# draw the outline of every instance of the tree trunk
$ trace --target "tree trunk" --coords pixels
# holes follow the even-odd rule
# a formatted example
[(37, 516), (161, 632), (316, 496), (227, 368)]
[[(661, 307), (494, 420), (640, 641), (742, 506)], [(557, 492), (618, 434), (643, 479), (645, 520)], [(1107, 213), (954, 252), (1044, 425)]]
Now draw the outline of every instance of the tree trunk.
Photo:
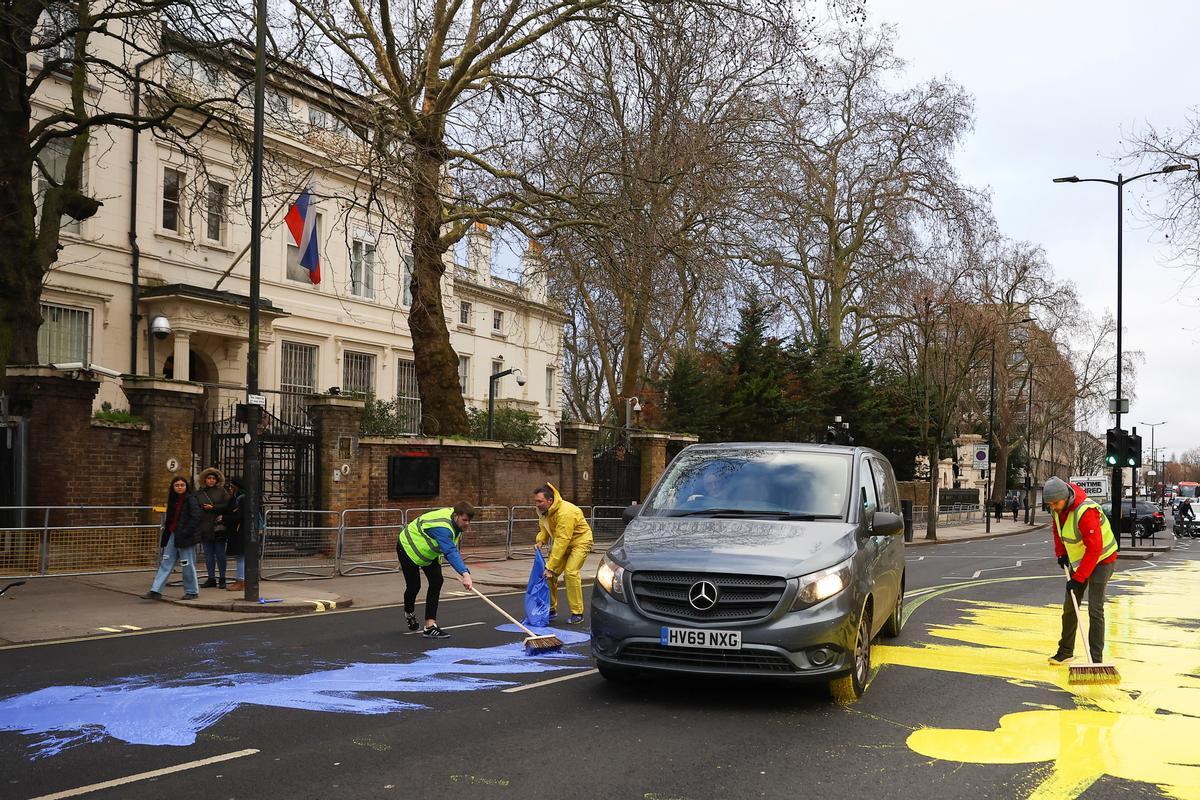
[(993, 473), (990, 502), (990, 506), (993, 510), (996, 503), (1001, 501), (1005, 498), (1007, 490), (1008, 448), (1001, 445), (999, 441), (994, 441), (992, 454), (995, 462), (995, 468)]
[(936, 540), (936, 536), (938, 513), (938, 499), (939, 477), (938, 463), (939, 449), (931, 446), (928, 450), (930, 470), (928, 501), (927, 506), (926, 539), (931, 540)]
[(412, 273), (411, 285), (412, 301), (409, 319), (421, 405), (422, 432), (439, 435), (465, 435), (470, 431), (458, 374), (458, 357), (451, 345), (444, 312), (440, 281), (445, 271), (444, 257), (447, 247), (441, 237), (443, 214), (439, 192), (446, 149), (439, 143), (417, 142), (414, 154)]
[(33, 163), (28, 145), (30, 120), (30, 106), (24, 94), (26, 59), (22, 49), (10, 43), (0, 47), (0, 57), (7, 66), (0, 81), (0, 137), (9, 144), (0, 148), (0, 244), (0, 340), (0, 388), (6, 385), (6, 368), (11, 364), (32, 364), (37, 362), (37, 334), (42, 321), (39, 304), (44, 270), (35, 239), (35, 203), (32, 184)]

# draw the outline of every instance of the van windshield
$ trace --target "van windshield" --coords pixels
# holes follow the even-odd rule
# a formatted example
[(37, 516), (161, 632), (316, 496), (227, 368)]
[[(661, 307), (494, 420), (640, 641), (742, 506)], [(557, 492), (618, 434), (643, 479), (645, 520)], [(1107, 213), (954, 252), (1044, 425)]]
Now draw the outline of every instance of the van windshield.
[(662, 481), (645, 505), (642, 515), (671, 516), (755, 516), (804, 519), (846, 519), (852, 458), (846, 454), (760, 448), (746, 448), (737, 450), (702, 450), (685, 454), (673, 463)]

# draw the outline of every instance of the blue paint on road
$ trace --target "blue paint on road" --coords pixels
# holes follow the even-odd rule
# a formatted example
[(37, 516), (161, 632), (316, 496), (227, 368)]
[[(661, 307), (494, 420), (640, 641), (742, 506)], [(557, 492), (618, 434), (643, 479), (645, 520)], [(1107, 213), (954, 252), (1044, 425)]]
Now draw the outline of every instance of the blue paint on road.
[[(372, 696), (381, 693), (409, 693), (423, 695), (445, 692), (479, 691), (513, 684), (492, 676), (538, 673), (579, 668), (581, 654), (564, 652), (527, 656), (520, 641), (487, 648), (437, 647), (411, 663), (353, 663), (298, 675), (259, 673), (192, 675), (174, 681), (152, 676), (126, 677), (102, 686), (54, 686), (0, 700), (0, 729), (38, 737), (30, 747), (30, 758), (53, 756), (70, 747), (111, 737), (131, 744), (183, 746), (193, 744), (199, 733), (242, 705), (363, 714), (385, 714), (426, 707), (419, 703)], [(587, 642), (588, 634), (572, 631), (538, 629), (558, 635), (567, 645)]]

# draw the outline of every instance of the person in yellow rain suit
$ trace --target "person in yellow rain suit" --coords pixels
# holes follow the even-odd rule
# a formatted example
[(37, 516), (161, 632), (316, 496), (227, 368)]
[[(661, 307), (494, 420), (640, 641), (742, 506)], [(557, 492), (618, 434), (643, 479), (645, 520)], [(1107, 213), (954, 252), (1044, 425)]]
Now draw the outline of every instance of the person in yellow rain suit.
[(535, 541), (539, 550), (550, 540), (552, 548), (547, 558), (545, 575), (550, 590), (551, 618), (557, 617), (557, 576), (565, 573), (567, 598), (571, 613), (566, 623), (574, 625), (583, 622), (583, 600), (581, 570), (593, 544), (593, 533), (579, 507), (565, 500), (552, 484), (547, 483), (534, 490), (534, 503), (539, 513), (539, 530)]

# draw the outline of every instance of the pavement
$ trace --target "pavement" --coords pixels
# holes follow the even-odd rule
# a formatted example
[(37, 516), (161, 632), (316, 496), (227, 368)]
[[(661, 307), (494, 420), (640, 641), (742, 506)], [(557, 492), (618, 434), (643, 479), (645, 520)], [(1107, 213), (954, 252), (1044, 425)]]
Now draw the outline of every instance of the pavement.
[[(28, 642), (110, 635), (116, 633), (189, 626), (283, 615), (325, 613), (339, 609), (387, 607), (400, 604), (404, 581), (397, 571), (301, 580), (268, 580), (260, 582), (260, 603), (245, 601), (240, 593), (202, 588), (198, 600), (184, 601), (177, 573), (160, 602), (139, 599), (147, 589), (153, 573), (144, 571), (95, 575), (34, 578), (0, 598), (0, 646)], [(530, 557), (492, 560), (467, 556), (475, 585), (485, 593), (524, 591), (532, 564)], [(1030, 526), (1007, 519), (993, 520), (990, 533), (979, 523), (939, 527), (937, 540), (926, 540), (921, 529), (905, 547), (916, 548), (1014, 536), (1045, 529), (1045, 521)], [(445, 597), (466, 596), (452, 570), (446, 567)], [(1122, 558), (1145, 559), (1163, 551), (1147, 543), (1144, 552), (1123, 545)], [(599, 549), (588, 557), (582, 570), (586, 586), (595, 574), (602, 554)], [(1158, 547), (1169, 547), (1169, 530), (1158, 538)]]
[[(561, 654), (528, 658), (494, 611), (474, 596), (447, 596), (438, 618), (454, 638), (436, 643), (406, 632), (395, 604), (399, 575), (354, 577), (354, 607), (295, 615), (260, 615), (137, 602), (123, 593), (99, 588), (123, 607), (189, 615), (194, 625), (0, 648), (0, 796), (32, 800), (74, 796), (104, 800), (156, 800), (172, 796), (264, 800), (425, 797), (500, 798), (552, 795), (563, 800), (700, 800), (748, 796), (784, 800), (807, 795), (858, 798), (917, 795), (924, 800), (1036, 797), (1130, 800), (1198, 797), (1200, 718), (1194, 711), (1194, 666), (1200, 659), (1199, 612), (1191, 600), (1200, 566), (1200, 545), (1190, 539), (1148, 563), (1122, 563), (1110, 584), (1110, 652), (1122, 675), (1120, 687), (1068, 687), (1064, 671), (1044, 663), (1057, 638), (1063, 586), (1045, 530), (1016, 535), (971, 538), (905, 552), (908, 595), (900, 638), (875, 640), (873, 682), (863, 699), (847, 706), (830, 702), (823, 685), (676, 676), (611, 684), (597, 674), (587, 648), (587, 624), (553, 629), (568, 643)], [(477, 567), (481, 578), (529, 571), (529, 561)], [(520, 614), (522, 593), (498, 588), (491, 595), (509, 612)], [(45, 589), (33, 582), (0, 607), (7, 612)]]

